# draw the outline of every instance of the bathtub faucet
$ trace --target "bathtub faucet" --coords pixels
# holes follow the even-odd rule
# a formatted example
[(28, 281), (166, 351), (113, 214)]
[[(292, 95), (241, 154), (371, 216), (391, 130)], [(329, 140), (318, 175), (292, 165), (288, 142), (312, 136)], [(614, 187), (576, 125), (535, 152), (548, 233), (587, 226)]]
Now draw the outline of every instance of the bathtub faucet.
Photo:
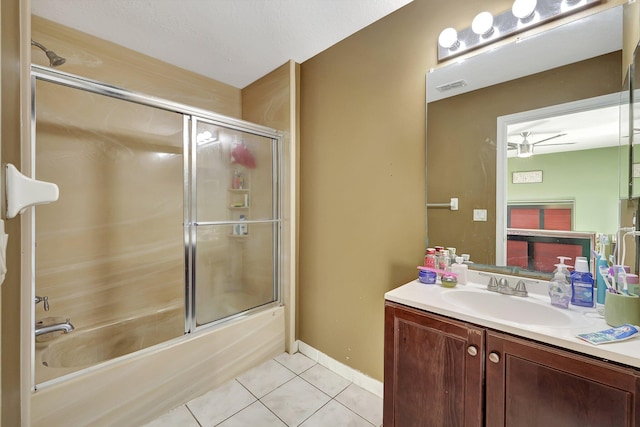
[(74, 326), (70, 323), (70, 319), (68, 317), (66, 321), (67, 322), (54, 324), (46, 326), (38, 327), (36, 325), (35, 333), (35, 337), (40, 335), (57, 331), (61, 331), (65, 333), (68, 333), (74, 330)]

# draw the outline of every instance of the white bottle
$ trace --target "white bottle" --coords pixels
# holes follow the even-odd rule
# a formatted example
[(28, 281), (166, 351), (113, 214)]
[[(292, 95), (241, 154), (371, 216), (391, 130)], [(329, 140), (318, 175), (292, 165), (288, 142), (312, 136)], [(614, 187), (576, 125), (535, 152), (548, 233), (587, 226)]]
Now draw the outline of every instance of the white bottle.
[(467, 284), (468, 278), (468, 266), (463, 263), (463, 258), (459, 256), (455, 258), (455, 263), (451, 267), (451, 271), (457, 275), (457, 283), (463, 285)]

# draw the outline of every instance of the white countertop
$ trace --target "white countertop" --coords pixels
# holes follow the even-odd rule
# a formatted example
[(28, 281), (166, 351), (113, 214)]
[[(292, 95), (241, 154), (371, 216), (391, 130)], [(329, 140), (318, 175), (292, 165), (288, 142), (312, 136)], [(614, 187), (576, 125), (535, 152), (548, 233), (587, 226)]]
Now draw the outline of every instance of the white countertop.
[[(469, 292), (486, 293), (487, 277), (480, 276), (477, 272), (469, 271), (471, 279), (467, 285), (458, 285), (453, 289), (444, 288), (438, 285), (428, 285), (415, 280), (390, 291), (385, 294), (386, 300), (486, 327), (608, 360), (640, 368), (640, 335), (625, 341), (603, 344), (596, 346), (577, 338), (577, 334), (601, 331), (610, 328), (602, 317), (597, 314), (595, 309), (570, 306), (567, 311), (550, 305), (549, 298), (546, 293), (548, 282), (526, 283), (529, 291), (528, 301), (546, 305), (575, 319), (580, 326), (554, 327), (513, 322), (463, 308), (453, 303), (447, 294), (463, 289)], [(508, 304), (511, 298), (521, 299), (521, 297), (499, 295)], [(511, 277), (509, 281), (513, 287), (519, 278)]]

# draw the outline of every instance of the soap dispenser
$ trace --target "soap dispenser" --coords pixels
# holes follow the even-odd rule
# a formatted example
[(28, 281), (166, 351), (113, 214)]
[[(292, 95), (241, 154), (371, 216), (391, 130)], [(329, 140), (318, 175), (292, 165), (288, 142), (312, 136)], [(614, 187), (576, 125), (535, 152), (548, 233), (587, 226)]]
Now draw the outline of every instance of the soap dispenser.
[(567, 257), (557, 257), (561, 260), (559, 264), (555, 264), (556, 268), (553, 273), (553, 277), (549, 285), (549, 294), (552, 306), (553, 305), (560, 308), (568, 309), (572, 295), (572, 291), (569, 275), (570, 274), (567, 267), (564, 263), (564, 259), (571, 259)]

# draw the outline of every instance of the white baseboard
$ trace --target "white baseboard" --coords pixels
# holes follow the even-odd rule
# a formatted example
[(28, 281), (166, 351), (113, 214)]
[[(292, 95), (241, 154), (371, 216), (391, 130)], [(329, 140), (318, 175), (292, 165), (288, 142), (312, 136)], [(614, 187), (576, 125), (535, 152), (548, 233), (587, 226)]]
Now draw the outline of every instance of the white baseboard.
[(318, 363), (366, 390), (381, 398), (383, 397), (383, 383), (364, 374), (332, 358), (316, 349), (301, 341), (296, 340), (298, 351)]

